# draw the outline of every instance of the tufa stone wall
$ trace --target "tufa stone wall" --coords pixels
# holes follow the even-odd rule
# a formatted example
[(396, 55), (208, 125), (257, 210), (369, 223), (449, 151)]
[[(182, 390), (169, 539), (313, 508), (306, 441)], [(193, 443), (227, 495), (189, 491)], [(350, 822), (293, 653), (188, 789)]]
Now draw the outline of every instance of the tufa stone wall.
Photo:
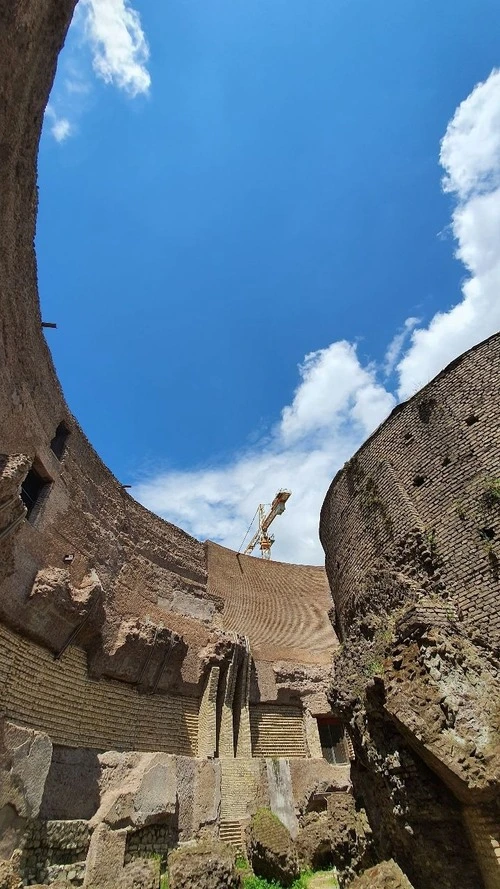
[(85, 862), (90, 840), (90, 832), (88, 824), (84, 820), (62, 821), (45, 821), (33, 820), (28, 823), (22, 844), (21, 872), (26, 883), (64, 882), (77, 886), (82, 884), (85, 868)]

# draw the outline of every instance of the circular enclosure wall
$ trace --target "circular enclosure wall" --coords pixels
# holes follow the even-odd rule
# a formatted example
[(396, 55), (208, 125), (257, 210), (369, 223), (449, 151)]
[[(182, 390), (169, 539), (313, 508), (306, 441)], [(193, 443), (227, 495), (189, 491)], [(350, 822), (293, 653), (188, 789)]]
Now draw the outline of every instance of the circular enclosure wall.
[[(369, 597), (371, 609), (376, 609), (378, 596), (383, 610), (391, 603), (385, 600), (401, 587), (400, 580), (449, 601), (472, 628), (492, 644), (499, 643), (500, 623), (498, 602), (500, 531), (500, 335), (495, 335), (455, 360), (409, 402), (399, 405), (334, 479), (326, 497), (321, 513), (320, 532), (340, 630), (344, 635), (354, 617), (364, 612)], [(384, 585), (376, 580), (382, 571), (390, 578)]]

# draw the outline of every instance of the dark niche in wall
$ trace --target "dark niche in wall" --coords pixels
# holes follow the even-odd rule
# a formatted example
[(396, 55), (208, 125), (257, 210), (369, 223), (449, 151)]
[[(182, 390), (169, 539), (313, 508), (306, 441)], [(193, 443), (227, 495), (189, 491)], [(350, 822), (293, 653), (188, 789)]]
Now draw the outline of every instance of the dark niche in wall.
[(29, 521), (33, 521), (45, 501), (49, 491), (52, 480), (42, 474), (37, 467), (33, 465), (21, 485), (20, 494), (22, 500), (26, 507), (27, 511), (26, 517)]
[(66, 449), (68, 438), (70, 434), (70, 431), (64, 422), (60, 422), (57, 428), (55, 434), (50, 443), (50, 447), (57, 459), (61, 461)]

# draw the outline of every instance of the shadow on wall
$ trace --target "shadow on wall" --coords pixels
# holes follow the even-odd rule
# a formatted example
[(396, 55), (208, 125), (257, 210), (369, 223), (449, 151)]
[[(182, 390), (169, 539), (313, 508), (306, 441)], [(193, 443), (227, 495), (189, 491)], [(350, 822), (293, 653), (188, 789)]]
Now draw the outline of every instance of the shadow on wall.
[(44, 820), (63, 820), (90, 819), (98, 809), (100, 800), (99, 782), (101, 775), (101, 767), (98, 757), (99, 750), (81, 749), (54, 746), (51, 763), (45, 785), (39, 817)]

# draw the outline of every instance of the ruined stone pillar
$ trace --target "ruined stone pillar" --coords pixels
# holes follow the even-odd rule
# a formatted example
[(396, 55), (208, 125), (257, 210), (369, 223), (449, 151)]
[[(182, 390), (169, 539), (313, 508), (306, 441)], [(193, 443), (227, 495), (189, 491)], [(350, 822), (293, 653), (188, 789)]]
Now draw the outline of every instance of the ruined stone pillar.
[(213, 758), (216, 752), (217, 738), (216, 713), (217, 695), (220, 673), (220, 668), (217, 666), (212, 666), (209, 673), (201, 701), (199, 713), (198, 736), (198, 744), (197, 755), (201, 758)]
[(236, 756), (239, 758), (244, 757), (248, 758), (252, 756), (249, 703), (251, 661), (250, 644), (248, 638), (245, 636), (245, 652), (240, 671), (239, 688), (238, 699), (234, 706), (239, 706), (239, 727), (237, 741)]
[(223, 698), (219, 737), (219, 758), (227, 757), (234, 758), (234, 752), (233, 709), (233, 702), (240, 658), (238, 646), (235, 643), (231, 661), (228, 667), (224, 681)]
[(304, 724), (306, 739), (309, 755), (311, 758), (322, 759), (323, 755), (319, 733), (317, 720), (313, 717), (309, 710), (306, 709), (304, 715)]

